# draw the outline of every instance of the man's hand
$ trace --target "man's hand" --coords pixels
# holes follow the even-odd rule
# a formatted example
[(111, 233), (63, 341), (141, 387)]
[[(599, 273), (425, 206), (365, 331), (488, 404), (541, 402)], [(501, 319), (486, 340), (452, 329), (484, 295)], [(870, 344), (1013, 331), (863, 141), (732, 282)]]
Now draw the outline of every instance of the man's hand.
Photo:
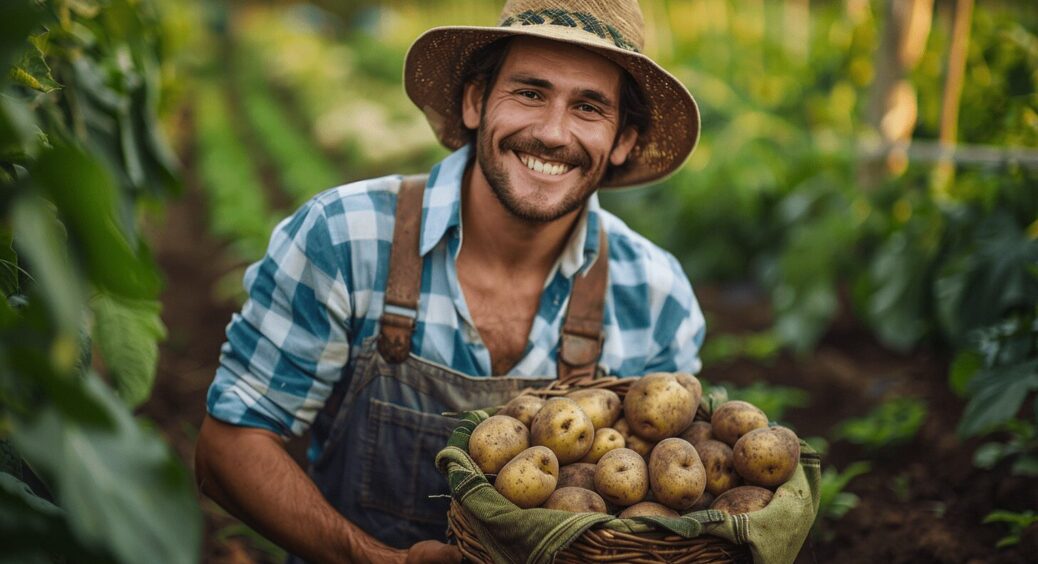
[(460, 564), (462, 560), (462, 554), (457, 546), (449, 545), (433, 540), (427, 540), (415, 544), (407, 551), (406, 564), (419, 563), (446, 564)]

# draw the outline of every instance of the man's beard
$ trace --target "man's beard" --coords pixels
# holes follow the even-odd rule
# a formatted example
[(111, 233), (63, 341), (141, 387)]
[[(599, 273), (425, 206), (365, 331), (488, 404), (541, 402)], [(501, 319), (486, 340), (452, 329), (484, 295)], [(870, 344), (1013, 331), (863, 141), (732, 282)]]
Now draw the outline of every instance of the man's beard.
[[(495, 159), (491, 138), (484, 128), (485, 118), (477, 131), (477, 157), (482, 171), (495, 196), (511, 215), (529, 224), (550, 223), (582, 207), (591, 195), (605, 174), (605, 166), (599, 170), (590, 171), (591, 157), (582, 149), (550, 149), (538, 140), (531, 138), (520, 138), (517, 133), (501, 140), (498, 149), (501, 159)], [(545, 209), (537, 206), (536, 202), (524, 201), (515, 193), (502, 159), (510, 158), (509, 153), (514, 151), (534, 155), (541, 159), (565, 163), (574, 168), (584, 182), (570, 188), (564, 199), (555, 206)]]

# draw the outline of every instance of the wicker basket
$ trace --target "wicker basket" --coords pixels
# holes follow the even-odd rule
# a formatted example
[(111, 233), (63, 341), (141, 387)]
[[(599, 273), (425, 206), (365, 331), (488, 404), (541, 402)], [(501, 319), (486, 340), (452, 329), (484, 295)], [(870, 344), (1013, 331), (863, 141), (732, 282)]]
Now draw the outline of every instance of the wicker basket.
[[(753, 563), (749, 548), (712, 535), (704, 535), (688, 539), (666, 531), (655, 530), (643, 533), (632, 533), (613, 530), (598, 526), (587, 530), (556, 555), (555, 563), (576, 564), (588, 562), (661, 563)], [(482, 564), (493, 564), (493, 558), (483, 547), (470, 521), (472, 517), (453, 499), (448, 514), (448, 534), (456, 540), (461, 551), (468, 560)], [(588, 378), (567, 382), (555, 381), (546, 388), (526, 390), (522, 392), (546, 398), (564, 395), (577, 389), (602, 388), (616, 392), (622, 399), (633, 381), (629, 378), (605, 377), (592, 379)], [(708, 419), (702, 404), (696, 416), (697, 420)]]

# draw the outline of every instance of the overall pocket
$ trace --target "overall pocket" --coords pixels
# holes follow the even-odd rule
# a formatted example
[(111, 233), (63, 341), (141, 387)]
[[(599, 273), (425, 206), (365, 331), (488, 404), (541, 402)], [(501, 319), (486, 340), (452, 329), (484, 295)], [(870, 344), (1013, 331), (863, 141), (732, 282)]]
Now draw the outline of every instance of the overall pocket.
[(450, 501), (448, 483), (435, 467), (435, 456), (445, 445), (458, 420), (435, 414), (425, 413), (372, 398), (369, 402), (369, 410), (363, 455), (363, 474), (360, 501), (361, 505), (412, 521), (428, 523), (445, 523)]

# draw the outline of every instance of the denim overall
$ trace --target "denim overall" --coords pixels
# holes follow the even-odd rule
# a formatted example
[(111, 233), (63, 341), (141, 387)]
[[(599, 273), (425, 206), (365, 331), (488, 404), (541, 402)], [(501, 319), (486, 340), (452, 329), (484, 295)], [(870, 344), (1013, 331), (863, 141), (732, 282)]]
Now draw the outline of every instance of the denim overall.
[[(440, 414), (502, 405), (526, 388), (545, 386), (555, 378), (473, 377), (410, 354), (411, 336), (417, 315), (422, 265), (418, 247), (425, 177), (405, 178), (399, 192), (386, 295), (379, 333), (363, 342), (351, 374), (343, 374), (347, 388), (334, 394), (314, 424), (327, 432), (321, 455), (310, 467), (310, 475), (327, 500), (348, 519), (379, 540), (395, 548), (406, 548), (423, 539), (445, 540), (450, 493), (447, 482), (434, 465), (435, 456), (444, 446), (458, 420)], [(560, 342), (559, 377), (565, 380), (594, 377), (601, 348), (602, 307), (606, 288), (607, 260), (597, 260), (587, 274), (576, 278)], [(603, 234), (601, 258), (608, 257)]]

